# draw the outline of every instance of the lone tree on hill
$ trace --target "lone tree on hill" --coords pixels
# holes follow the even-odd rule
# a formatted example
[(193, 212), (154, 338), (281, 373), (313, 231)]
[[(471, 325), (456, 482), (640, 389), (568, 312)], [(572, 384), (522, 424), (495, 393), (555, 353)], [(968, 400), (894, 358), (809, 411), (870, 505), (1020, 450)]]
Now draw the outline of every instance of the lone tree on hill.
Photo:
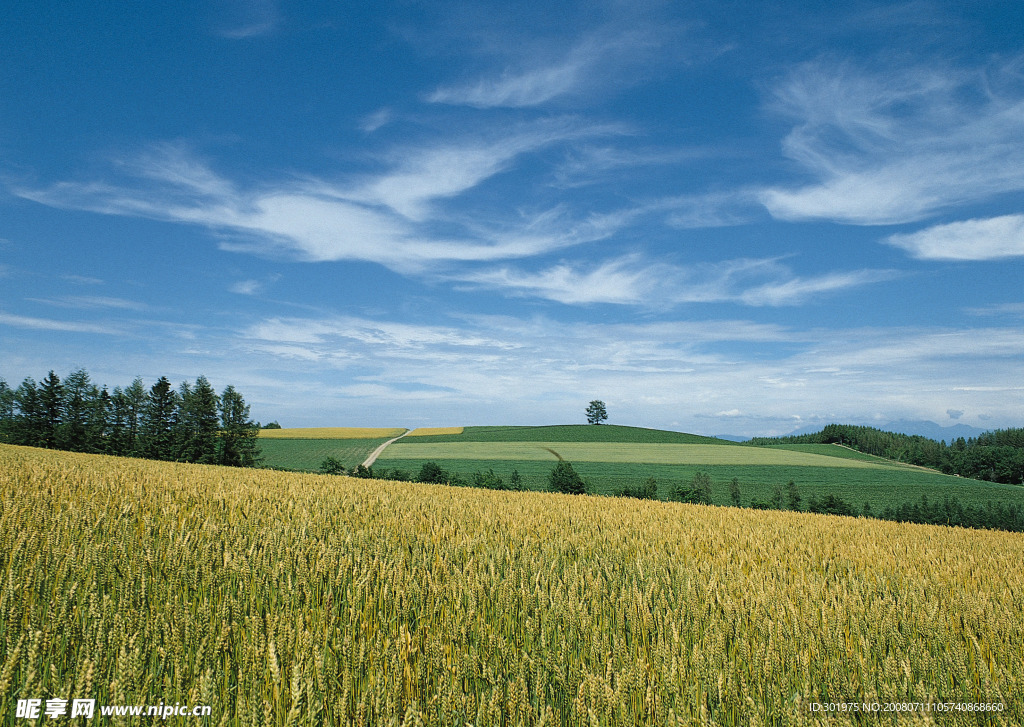
[(607, 410), (604, 402), (599, 400), (592, 400), (586, 410), (587, 420), (588, 424), (600, 424), (608, 418)]

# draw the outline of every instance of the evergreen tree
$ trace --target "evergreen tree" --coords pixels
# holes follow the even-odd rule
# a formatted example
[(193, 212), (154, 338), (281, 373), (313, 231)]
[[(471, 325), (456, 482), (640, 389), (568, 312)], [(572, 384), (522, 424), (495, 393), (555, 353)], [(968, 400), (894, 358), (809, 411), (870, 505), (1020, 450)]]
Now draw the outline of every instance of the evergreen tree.
[(85, 437), (91, 452), (102, 453), (110, 453), (109, 449), (112, 418), (112, 398), (105, 386), (96, 393), (96, 387), (93, 386), (93, 396), (87, 412)]
[(14, 393), (15, 407), (17, 413), (14, 419), (10, 436), (10, 441), (15, 444), (38, 447), (42, 445), (43, 436), (46, 426), (45, 415), (36, 382), (30, 378), (25, 378)]
[(176, 442), (179, 458), (185, 461), (206, 464), (218, 463), (218, 433), (220, 426), (218, 408), (220, 403), (215, 391), (205, 376), (199, 376), (192, 388), (186, 383), (182, 384), (179, 391), (180, 405), (180, 414), (176, 423)]
[(67, 376), (63, 383), (63, 408), (62, 419), (57, 438), (57, 446), (62, 449), (83, 452), (97, 452), (101, 450), (102, 444), (95, 436), (95, 431), (91, 426), (99, 393), (91, 382), (88, 373), (83, 369), (77, 369)]
[(38, 391), (40, 404), (42, 413), (40, 437), (38, 442), (34, 446), (53, 448), (57, 445), (64, 409), (64, 389), (59, 378), (52, 369), (40, 385)]
[(132, 453), (139, 452), (139, 435), (147, 401), (147, 395), (141, 377), (136, 377), (129, 386), (124, 389), (126, 425), (127, 427), (124, 453)]
[(141, 456), (151, 459), (172, 460), (176, 458), (174, 431), (178, 410), (178, 397), (171, 387), (169, 380), (162, 376), (151, 388), (142, 411), (137, 449)]
[(130, 431), (131, 406), (125, 391), (115, 385), (108, 407), (108, 415), (107, 434), (104, 452), (114, 455), (126, 455), (131, 452), (132, 446)]
[(219, 438), (219, 464), (231, 466), (254, 467), (262, 461), (261, 453), (258, 442), (259, 427), (250, 418), (250, 407), (246, 404), (242, 395), (229, 385), (222, 393), (220, 398), (221, 432)]
[(16, 399), (14, 390), (12, 390), (4, 379), (0, 377), (0, 442), (9, 442), (15, 425), (15, 405)]

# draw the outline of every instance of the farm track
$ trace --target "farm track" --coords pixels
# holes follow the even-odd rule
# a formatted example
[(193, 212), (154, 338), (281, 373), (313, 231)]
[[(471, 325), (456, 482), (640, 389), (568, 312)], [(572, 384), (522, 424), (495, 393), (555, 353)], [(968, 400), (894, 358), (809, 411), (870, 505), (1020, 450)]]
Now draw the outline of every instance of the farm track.
[(370, 468), (383, 452), (389, 445), (406, 436), (409, 435), (412, 430), (411, 429), (404, 432), (398, 436), (383, 443), (376, 449), (371, 454), (362, 464), (366, 468)]

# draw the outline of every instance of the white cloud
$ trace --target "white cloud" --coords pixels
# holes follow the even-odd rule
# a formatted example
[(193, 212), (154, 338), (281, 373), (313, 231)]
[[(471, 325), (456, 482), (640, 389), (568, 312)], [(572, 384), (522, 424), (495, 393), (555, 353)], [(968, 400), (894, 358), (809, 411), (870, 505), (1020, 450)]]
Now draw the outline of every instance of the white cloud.
[(54, 299), (29, 298), (28, 300), (45, 303), (51, 305), (63, 307), (84, 309), (95, 308), (110, 308), (124, 310), (144, 310), (149, 307), (143, 303), (122, 298), (102, 296), (64, 296)]
[(889, 244), (904, 249), (917, 259), (937, 260), (979, 261), (1024, 256), (1024, 215), (1007, 215), (985, 219), (975, 219), (933, 226), (914, 233), (893, 235), (884, 240)]
[(1004, 303), (983, 307), (973, 307), (964, 309), (966, 313), (978, 316), (1000, 316), (1004, 315), (1024, 317), (1024, 303)]
[(896, 272), (881, 270), (859, 270), (855, 271), (828, 274), (806, 278), (796, 278), (779, 282), (773, 282), (751, 288), (741, 293), (739, 297), (742, 302), (756, 306), (778, 306), (799, 304), (814, 296), (840, 291), (895, 278)]
[(511, 293), (543, 298), (566, 304), (608, 303), (633, 304), (643, 301), (649, 294), (656, 283), (656, 273), (652, 268), (641, 269), (636, 267), (632, 259), (610, 261), (584, 271), (567, 264), (560, 264), (538, 273), (526, 273), (508, 268), (472, 273), (465, 276), (461, 280), (482, 286), (502, 289)]
[(504, 107), (522, 107), (538, 105), (571, 91), (578, 86), (586, 62), (581, 58), (571, 57), (556, 65), (528, 70), (516, 73), (506, 72), (496, 79), (482, 79), (472, 84), (439, 88), (427, 97), (428, 102), (467, 105), (479, 108)]
[(510, 267), (470, 272), (451, 278), (471, 285), (501, 289), (513, 295), (536, 297), (568, 304), (586, 304), (601, 303), (639, 305), (654, 309), (667, 308), (682, 304), (730, 302), (753, 306), (781, 306), (801, 304), (814, 297), (891, 279), (896, 275), (892, 270), (861, 270), (804, 277), (794, 275), (791, 270), (774, 259), (736, 259), (714, 264), (683, 266), (661, 263), (649, 263), (634, 254), (587, 267), (563, 262), (538, 272), (527, 272)]
[(775, 90), (774, 108), (798, 121), (783, 143), (784, 153), (804, 168), (814, 181), (802, 186), (764, 188), (759, 199), (774, 217), (786, 220), (826, 219), (846, 223), (872, 225), (915, 221), (949, 207), (1024, 188), (1024, 95), (1011, 69), (979, 73), (959, 72), (937, 66), (871, 73), (849, 67), (820, 63), (802, 66)]
[(263, 287), (263, 283), (261, 281), (249, 279), (251, 280), (238, 281), (230, 286), (229, 287), (230, 292), (242, 295), (254, 295), (260, 292)]
[[(645, 19), (631, 6), (629, 12), (620, 14), (568, 43), (562, 34), (540, 39), (534, 29), (527, 38), (509, 28), (503, 28), (503, 39), (499, 53), (507, 59), (502, 71), (486, 73), (472, 81), (443, 85), (424, 97), (430, 103), (470, 106), (481, 109), (534, 107), (565, 96), (593, 92), (606, 96), (613, 89), (634, 83), (653, 66), (678, 62), (681, 58), (712, 57), (721, 52), (721, 48), (708, 48), (690, 38), (683, 42), (681, 36), (690, 30), (670, 21)], [(601, 10), (593, 8), (595, 15)]]
[(86, 285), (103, 285), (104, 281), (100, 279), (96, 278), (70, 274), (72, 275), (62, 275), (61, 279), (77, 284)]
[[(794, 411), (809, 422), (835, 420), (864, 421), (867, 412), (879, 412), (887, 419), (945, 419), (947, 409), (987, 412), (1006, 424), (1018, 421), (1024, 387), (1006, 387), (1024, 354), (1024, 333), (1011, 328), (941, 329), (823, 329), (798, 331), (779, 325), (728, 319), (623, 323), (565, 322), (543, 317), (475, 316), (445, 324), (419, 325), (397, 321), (350, 317), (268, 319), (246, 331), (245, 342), (262, 357), (260, 366), (290, 372), (279, 377), (299, 385), (307, 378), (337, 398), (334, 406), (352, 420), (361, 405), (351, 400), (367, 384), (381, 385), (372, 407), (376, 417), (403, 424), (411, 401), (423, 401), (417, 418), (462, 423), (551, 423), (576, 420), (595, 392), (610, 403), (614, 421), (650, 426), (671, 425), (701, 432), (726, 422), (730, 432), (756, 434), (768, 429), (791, 430)], [(537, 422), (539, 401), (548, 421)], [(438, 395), (437, 382), (443, 382), (447, 390)], [(481, 412), (497, 412), (481, 419)]]
[(372, 133), (377, 130), (390, 123), (394, 118), (394, 112), (389, 108), (382, 108), (364, 117), (359, 124), (359, 128), (366, 133)]
[(361, 187), (345, 193), (348, 198), (373, 204), (384, 204), (408, 219), (420, 221), (430, 214), (429, 203), (435, 200), (457, 196), (506, 169), (514, 159), (522, 154), (570, 137), (580, 132), (560, 124), (551, 127), (508, 136), (493, 142), (465, 142), (455, 145), (405, 151), (395, 156), (402, 160), (395, 169), (372, 180)]
[(512, 50), (513, 55), (520, 56), (519, 62), (495, 76), (481, 78), (473, 82), (440, 87), (426, 97), (427, 102), (487, 108), (504, 107), (520, 108), (540, 105), (561, 96), (579, 91), (591, 82), (591, 77), (606, 59), (625, 55), (626, 48), (637, 51), (649, 42), (649, 36), (636, 32), (621, 32), (616, 33), (594, 33), (562, 53), (539, 52), (534, 46), (527, 57), (522, 46)]
[(656, 207), (671, 211), (666, 221), (670, 226), (682, 229), (697, 229), (741, 225), (751, 222), (754, 218), (754, 207), (757, 202), (757, 193), (740, 190), (735, 192), (714, 193), (669, 199), (658, 203)]
[(485, 347), (504, 349), (515, 348), (514, 344), (505, 343), (489, 336), (465, 331), (452, 327), (419, 325), (352, 317), (339, 317), (319, 319), (277, 317), (265, 320), (245, 330), (242, 335), (246, 339), (281, 344), (334, 345), (342, 341), (364, 345), (370, 345), (405, 351), (421, 349), (426, 346)]
[(219, 10), (221, 17), (215, 21), (215, 32), (223, 37), (231, 39), (243, 39), (262, 36), (272, 33), (276, 28), (280, 20), (276, 0), (219, 0)]
[[(14, 189), (19, 196), (55, 207), (88, 210), (105, 214), (152, 218), (197, 225), (236, 236), (221, 243), (224, 249), (272, 254), (284, 252), (308, 261), (360, 260), (375, 262), (408, 273), (442, 261), (489, 261), (533, 255), (603, 237), (627, 218), (621, 214), (595, 215), (581, 222), (566, 221), (558, 230), (548, 214), (545, 229), (511, 233), (473, 222), (471, 212), (451, 213), (434, 207), (436, 200), (458, 196), (507, 168), (518, 156), (553, 143), (612, 131), (605, 127), (583, 127), (568, 120), (540, 122), (493, 141), (468, 140), (458, 145), (437, 145), (396, 153), (392, 168), (376, 177), (346, 184), (314, 180), (284, 182), (246, 191), (219, 175), (180, 144), (160, 144), (134, 159), (120, 162), (119, 168), (130, 176), (126, 184), (60, 182), (45, 189)], [(435, 232), (439, 225), (467, 232), (443, 237)]]
[(64, 321), (34, 317), (30, 317), (0, 312), (0, 325), (4, 325), (36, 330), (111, 335), (122, 335), (124, 330), (113, 326), (75, 321)]

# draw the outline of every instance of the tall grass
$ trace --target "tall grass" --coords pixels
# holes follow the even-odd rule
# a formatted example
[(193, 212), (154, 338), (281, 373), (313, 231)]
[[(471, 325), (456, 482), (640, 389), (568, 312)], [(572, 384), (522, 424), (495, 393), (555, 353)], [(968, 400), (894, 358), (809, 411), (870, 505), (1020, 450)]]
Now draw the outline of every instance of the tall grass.
[[(846, 701), (1003, 703), (992, 724), (1024, 722), (1024, 579), (1021, 536), (806, 515), (531, 493), (514, 493), (128, 460), (0, 446), (0, 715), (13, 724), (17, 698), (95, 697), (99, 703), (210, 704), (215, 725), (554, 725), (801, 724), (815, 721), (810, 703)], [(941, 716), (944, 724), (986, 724), (975, 712)], [(852, 717), (832, 717), (832, 724), (855, 723)], [(897, 722), (872, 716), (864, 724)]]

